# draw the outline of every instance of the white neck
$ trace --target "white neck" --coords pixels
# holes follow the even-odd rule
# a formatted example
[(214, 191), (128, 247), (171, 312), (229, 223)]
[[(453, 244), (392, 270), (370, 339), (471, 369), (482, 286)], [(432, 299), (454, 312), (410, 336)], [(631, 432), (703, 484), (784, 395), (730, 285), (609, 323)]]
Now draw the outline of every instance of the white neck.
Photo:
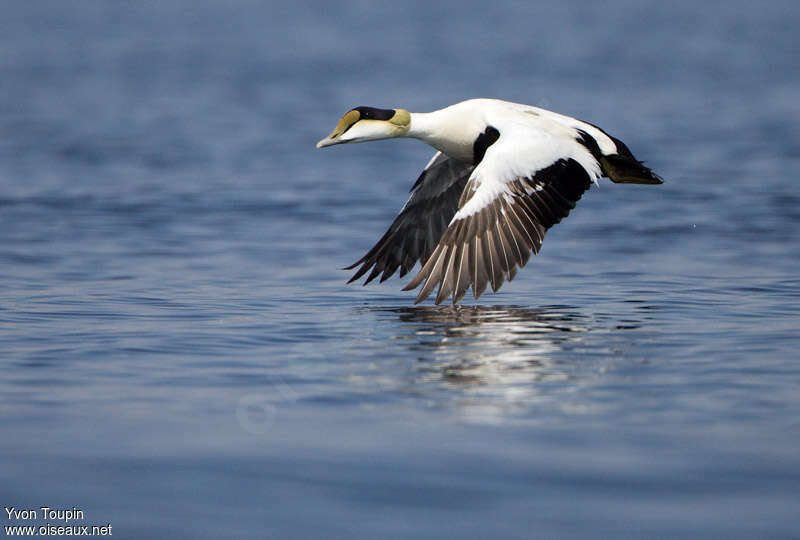
[(411, 119), (409, 129), (404, 136), (419, 139), (445, 154), (456, 159), (471, 162), (474, 141), (481, 131), (478, 124), (462, 111), (457, 110), (452, 107), (426, 113), (411, 113)]
[(441, 121), (436, 119), (440, 117), (440, 110), (428, 113), (411, 113), (411, 118), (410, 127), (407, 136), (419, 139), (428, 142), (428, 140), (436, 138), (436, 134), (441, 125)]

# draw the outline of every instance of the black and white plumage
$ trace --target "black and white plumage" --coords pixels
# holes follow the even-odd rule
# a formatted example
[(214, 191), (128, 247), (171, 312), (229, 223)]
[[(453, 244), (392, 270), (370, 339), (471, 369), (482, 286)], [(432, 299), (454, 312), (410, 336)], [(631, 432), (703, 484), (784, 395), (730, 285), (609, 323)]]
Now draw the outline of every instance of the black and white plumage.
[(490, 286), (496, 292), (506, 279), (511, 280), (534, 252), (538, 253), (547, 230), (567, 216), (590, 185), (604, 175), (616, 183), (660, 184), (663, 180), (635, 158), (624, 144), (594, 125), (536, 107), (492, 99), (472, 99), (429, 113), (411, 113), (402, 109), (355, 108), (343, 116), (333, 133), (318, 143), (317, 147), (397, 137), (412, 137), (424, 141), (438, 150), (413, 186), (411, 196), (380, 241), (349, 269), (359, 266), (351, 282), (368, 273), (365, 284), (379, 276), (382, 282), (399, 270), (401, 277), (413, 269), (418, 260), (423, 267), (403, 290), (411, 290), (422, 284), (415, 303), (423, 301), (438, 287), (434, 303), (438, 304), (451, 297), (454, 304), (461, 300), (471, 286), (476, 299)]

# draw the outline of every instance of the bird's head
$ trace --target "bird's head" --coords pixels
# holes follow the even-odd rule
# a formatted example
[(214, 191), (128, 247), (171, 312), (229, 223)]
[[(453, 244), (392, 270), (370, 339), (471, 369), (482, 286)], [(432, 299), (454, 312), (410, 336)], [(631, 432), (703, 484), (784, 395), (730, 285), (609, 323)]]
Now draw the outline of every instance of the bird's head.
[(411, 116), (409, 112), (403, 109), (382, 109), (361, 106), (348, 111), (341, 119), (331, 134), (317, 143), (317, 149), (338, 144), (369, 141), (403, 136), (409, 131)]

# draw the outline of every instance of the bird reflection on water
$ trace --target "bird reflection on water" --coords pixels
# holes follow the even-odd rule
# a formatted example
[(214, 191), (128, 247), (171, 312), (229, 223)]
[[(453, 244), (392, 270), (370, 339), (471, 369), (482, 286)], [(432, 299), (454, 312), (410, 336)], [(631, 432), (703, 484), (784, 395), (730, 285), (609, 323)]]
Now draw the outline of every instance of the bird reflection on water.
[[(550, 306), (533, 309), (513, 306), (422, 306), (391, 308), (367, 308), (383, 320), (394, 319), (397, 323), (390, 338), (394, 345), (404, 348), (406, 371), (402, 381), (395, 380), (392, 389), (428, 398), (437, 406), (455, 407), (472, 420), (503, 421), (512, 413), (526, 411), (542, 401), (562, 401), (558, 409), (581, 408), (565, 396), (584, 385), (595, 383), (621, 353), (619, 348), (613, 345), (617, 318), (601, 314), (585, 314), (572, 306)], [(640, 322), (628, 320), (625, 329), (636, 329)]]
[(532, 309), (516, 307), (493, 307), (475, 306), (442, 308), (432, 307), (413, 308), (407, 307), (389, 310), (397, 315), (399, 320), (410, 325), (418, 343), (410, 348), (419, 353), (421, 360), (430, 362), (425, 371), (439, 372), (446, 382), (482, 383), (565, 378), (565, 373), (553, 369), (553, 354), (578, 343), (589, 329), (590, 320), (567, 307)]

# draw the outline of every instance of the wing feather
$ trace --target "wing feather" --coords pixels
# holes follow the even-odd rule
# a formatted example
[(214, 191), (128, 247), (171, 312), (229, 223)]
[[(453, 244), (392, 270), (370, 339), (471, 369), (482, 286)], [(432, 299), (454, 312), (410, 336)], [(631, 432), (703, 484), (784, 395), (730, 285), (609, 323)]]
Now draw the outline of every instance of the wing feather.
[(480, 236), (474, 236), (473, 241), (475, 256), (474, 260), (475, 270), (475, 276), (473, 282), (473, 295), (476, 300), (485, 292), (489, 282), (489, 274), (486, 267), (486, 259), (483, 252), (483, 245)]
[(469, 267), (470, 256), (469, 253), (471, 245), (469, 242), (460, 242), (459, 258), (457, 264), (456, 278), (453, 293), (453, 302), (456, 303), (462, 299), (466, 293), (472, 280), (470, 276)]
[[(451, 296), (454, 304), (460, 300), (471, 284), (476, 300), (491, 283), (492, 291), (498, 291), (506, 279), (511, 280), (520, 268), (528, 262), (531, 252), (538, 252), (547, 230), (569, 214), (577, 201), (590, 186), (592, 179), (590, 174), (577, 160), (561, 158), (550, 165), (525, 177), (516, 177), (504, 181), (501, 186), (484, 186), (493, 180), (482, 180), (475, 172), (464, 189), (459, 211), (455, 214), (432, 256), (405, 289), (410, 290), (425, 282), (417, 297), (417, 303), (427, 298), (438, 285), (435, 303), (439, 304)], [(487, 200), (479, 207), (472, 203), (470, 213), (461, 210), (475, 197), (483, 197)]]
[(365, 285), (379, 276), (382, 283), (399, 269), (401, 277), (410, 271), (418, 261), (424, 264), (430, 257), (459, 206), (459, 201), (474, 166), (457, 161), (438, 152), (422, 172), (412, 188), (412, 194), (384, 235), (364, 256), (346, 269), (359, 268), (347, 283), (355, 281), (371, 271), (365, 280)]

